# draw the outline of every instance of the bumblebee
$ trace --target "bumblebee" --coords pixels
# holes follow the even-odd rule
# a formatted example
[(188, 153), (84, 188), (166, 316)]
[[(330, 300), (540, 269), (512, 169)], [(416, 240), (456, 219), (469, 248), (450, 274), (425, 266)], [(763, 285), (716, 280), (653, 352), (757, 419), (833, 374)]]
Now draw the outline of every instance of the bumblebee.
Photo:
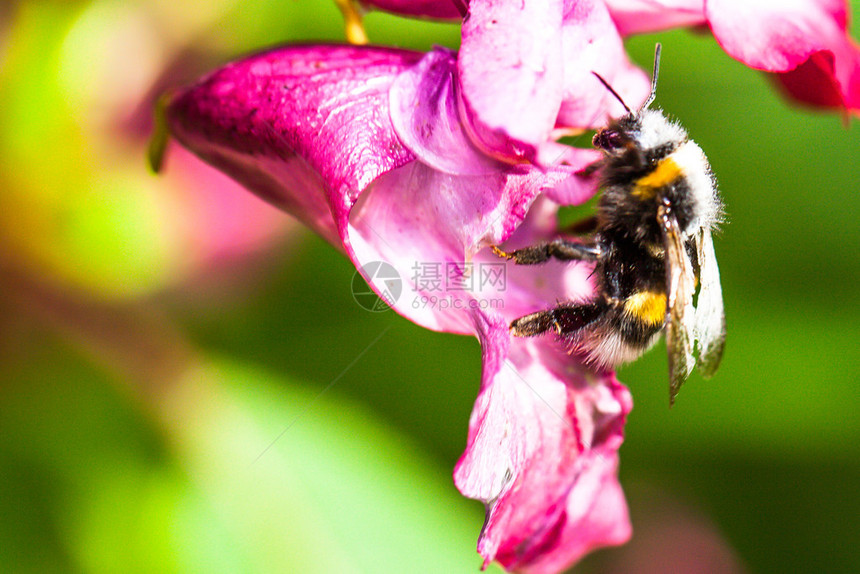
[(529, 337), (552, 331), (570, 344), (570, 350), (594, 368), (611, 368), (639, 357), (666, 332), (671, 405), (696, 362), (706, 378), (715, 372), (721, 359), (725, 338), (725, 323), (719, 273), (711, 235), (722, 219), (722, 205), (711, 168), (701, 148), (689, 138), (684, 128), (666, 118), (661, 111), (648, 109), (655, 96), (661, 46), (657, 44), (650, 95), (641, 108), (633, 113), (605, 80), (594, 74), (624, 107), (627, 114), (597, 131), (592, 144), (603, 151), (604, 157), (595, 167), (600, 171), (602, 192), (595, 217), (590, 220), (590, 234), (577, 240), (561, 239), (505, 253), (494, 246), (496, 254), (521, 265), (539, 264), (551, 259), (594, 262), (595, 296), (584, 302), (566, 303), (516, 319), (509, 325), (514, 336)]

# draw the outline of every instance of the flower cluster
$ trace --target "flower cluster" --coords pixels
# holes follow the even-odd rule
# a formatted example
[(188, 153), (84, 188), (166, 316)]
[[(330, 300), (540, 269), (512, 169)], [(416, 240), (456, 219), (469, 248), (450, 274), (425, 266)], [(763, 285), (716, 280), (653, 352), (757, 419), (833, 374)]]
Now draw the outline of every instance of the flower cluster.
[[(634, 108), (648, 96), (648, 76), (629, 61), (621, 41), (626, 35), (678, 26), (707, 26), (728, 54), (750, 66), (776, 74), (780, 85), (800, 101), (857, 112), (860, 107), (860, 53), (846, 34), (846, 6), (838, 0), (744, 3), (729, 0), (628, 2), (620, 0), (432, 1), (364, 0), (364, 4), (404, 15), (462, 19), (462, 44), (458, 53), (439, 47), (425, 54), (383, 47), (308, 45), (283, 47), (230, 64), (169, 98), (165, 111), (170, 131), (179, 142), (259, 195), (302, 221), (344, 252), (359, 269), (373, 260), (388, 262), (405, 278), (424, 262), (438, 262), (464, 269), (495, 260), (486, 247), (504, 242), (516, 247), (553, 237), (556, 207), (586, 201), (597, 189), (588, 167), (598, 158), (596, 151), (566, 147), (557, 141), (561, 135), (602, 125), (624, 110), (592, 73), (598, 73)], [(628, 391), (608, 372), (595, 372), (578, 363), (551, 340), (510, 338), (509, 320), (551, 306), (554, 301), (586, 299), (592, 291), (587, 265), (550, 263), (535, 269), (509, 268), (503, 292), (489, 283), (482, 289), (435, 289), (431, 294), (421, 282), (407, 284), (394, 309), (425, 328), (477, 336), (482, 346), (483, 373), (464, 452), (454, 471), (455, 484), (464, 495), (485, 502), (488, 515), (477, 548), (487, 563), (497, 561), (507, 569), (539, 573), (562, 571), (593, 548), (626, 542), (631, 531), (624, 497), (617, 480), (618, 450), (632, 402)], [(409, 305), (432, 296), (450, 302), (445, 305)], [(504, 301), (504, 305), (476, 304), (490, 297)]]

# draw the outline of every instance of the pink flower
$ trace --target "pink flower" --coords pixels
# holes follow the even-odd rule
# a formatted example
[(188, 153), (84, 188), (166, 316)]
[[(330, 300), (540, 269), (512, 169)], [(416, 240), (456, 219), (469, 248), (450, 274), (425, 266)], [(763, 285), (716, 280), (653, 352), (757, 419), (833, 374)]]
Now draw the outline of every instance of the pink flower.
[[(173, 97), (167, 111), (171, 131), (180, 142), (269, 201), (291, 213), (346, 252), (358, 268), (372, 261), (387, 261), (406, 279), (423, 266), (436, 265), (444, 277), (437, 288), (418, 278), (408, 282), (394, 309), (417, 323), (433, 329), (476, 335), (482, 343), (484, 362), (481, 390), (472, 418), (467, 448), (455, 471), (455, 483), (465, 495), (485, 501), (489, 515), (478, 545), (483, 557), (511, 568), (552, 573), (576, 560), (593, 547), (624, 542), (631, 532), (625, 502), (615, 476), (624, 420), (632, 405), (628, 391), (610, 374), (594, 374), (577, 365), (550, 341), (511, 340), (507, 326), (513, 318), (546, 306), (557, 297), (582, 298), (590, 294), (589, 269), (578, 265), (549, 264), (540, 270), (508, 269), (486, 247), (512, 238), (513, 243), (547, 238), (554, 233), (553, 214), (558, 203), (581, 203), (594, 192), (594, 182), (579, 171), (597, 158), (596, 151), (556, 147), (557, 162), (545, 168), (499, 161), (474, 143), (456, 96), (457, 57), (443, 48), (425, 55), (389, 49), (307, 45), (276, 50), (228, 66)], [(482, 272), (507, 269), (506, 283), (481, 280)], [(502, 153), (513, 148), (502, 141)]]
[[(624, 110), (592, 73), (603, 76), (634, 109), (648, 93), (647, 76), (628, 62), (620, 34), (671, 26), (709, 24), (729, 52), (755, 67), (822, 80), (849, 106), (857, 83), (843, 61), (854, 52), (823, 33), (845, 31), (836, 9), (810, 9), (805, 1), (774, 24), (739, 16), (764, 14), (766, 9), (685, 2), (604, 3), (599, 0), (557, 0), (518, 3), (471, 0), (464, 23), (460, 53), (438, 48), (426, 54), (383, 48), (333, 46), (295, 46), (264, 53), (227, 66), (172, 97), (166, 113), (172, 134), (185, 146), (268, 201), (289, 212), (346, 253), (359, 270), (375, 261), (389, 262), (406, 282), (394, 310), (416, 323), (432, 329), (478, 336), (482, 346), (483, 374), (465, 451), (453, 475), (462, 494), (485, 502), (488, 515), (477, 546), (484, 559), (518, 571), (549, 574), (565, 569), (594, 547), (623, 543), (631, 535), (626, 506), (616, 475), (623, 426), (632, 405), (628, 391), (609, 373), (588, 371), (549, 339), (512, 339), (507, 328), (512, 319), (552, 306), (556, 300), (583, 300), (592, 293), (588, 265), (552, 262), (534, 269), (503, 265), (486, 247), (504, 242), (514, 248), (554, 237), (557, 205), (580, 203), (595, 193), (595, 182), (582, 171), (600, 156), (595, 150), (578, 150), (557, 143), (559, 134), (601, 125)], [(460, 1), (410, 3), (367, 0), (367, 4), (423, 16), (448, 17), (464, 8)], [(786, 31), (809, 31), (803, 42)], [(751, 34), (758, 43), (753, 51), (744, 43)], [(387, 288), (368, 279), (379, 294)]]

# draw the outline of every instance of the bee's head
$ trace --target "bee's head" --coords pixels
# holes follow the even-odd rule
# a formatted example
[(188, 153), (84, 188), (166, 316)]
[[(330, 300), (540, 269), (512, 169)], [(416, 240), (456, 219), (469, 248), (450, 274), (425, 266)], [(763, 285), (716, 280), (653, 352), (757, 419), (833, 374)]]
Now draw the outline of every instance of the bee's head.
[(618, 155), (623, 154), (635, 148), (639, 149), (652, 147), (653, 141), (643, 141), (643, 134), (658, 131), (662, 131), (658, 125), (661, 119), (663, 124), (670, 124), (660, 112), (653, 112), (647, 109), (656, 97), (656, 87), (659, 70), (659, 63), (661, 46), (658, 42), (655, 51), (655, 58), (651, 81), (651, 90), (648, 98), (637, 111), (632, 111), (620, 96), (605, 79), (596, 72), (592, 72), (608, 91), (613, 96), (618, 100), (627, 112), (623, 117), (613, 121), (606, 127), (598, 130), (593, 139), (593, 145), (610, 155)]
[(610, 124), (603, 128), (599, 129), (593, 138), (592, 142), (595, 147), (611, 155), (621, 153), (625, 150), (637, 145), (636, 137), (641, 131), (641, 122), (637, 114), (630, 113), (617, 120), (613, 120)]

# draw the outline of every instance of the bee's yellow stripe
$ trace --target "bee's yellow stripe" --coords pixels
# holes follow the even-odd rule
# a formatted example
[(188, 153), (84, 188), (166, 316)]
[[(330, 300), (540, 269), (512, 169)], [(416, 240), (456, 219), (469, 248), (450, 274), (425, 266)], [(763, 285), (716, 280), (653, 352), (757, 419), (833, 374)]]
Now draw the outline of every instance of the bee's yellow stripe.
[(666, 312), (666, 294), (661, 292), (653, 292), (643, 291), (632, 295), (624, 301), (624, 312), (632, 316), (649, 325), (656, 325), (660, 324), (665, 320)]
[(648, 199), (654, 196), (657, 190), (670, 184), (682, 176), (682, 171), (679, 165), (674, 161), (670, 155), (659, 162), (653, 171), (635, 181), (634, 184), (633, 195), (642, 199)]

